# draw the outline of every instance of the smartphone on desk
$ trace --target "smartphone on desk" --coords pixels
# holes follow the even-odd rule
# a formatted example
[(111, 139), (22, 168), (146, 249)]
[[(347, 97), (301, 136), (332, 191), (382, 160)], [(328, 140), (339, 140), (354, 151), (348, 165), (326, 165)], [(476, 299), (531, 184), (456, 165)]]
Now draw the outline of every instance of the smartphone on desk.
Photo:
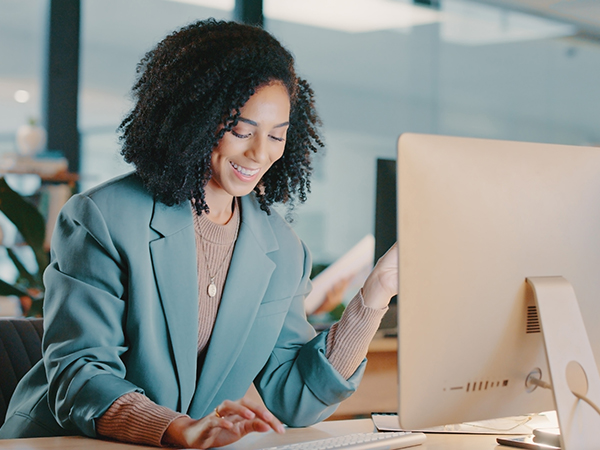
[(560, 450), (560, 447), (552, 445), (544, 444), (539, 442), (535, 442), (533, 436), (521, 436), (519, 437), (499, 437), (496, 439), (497, 443), (502, 445), (514, 447), (521, 448), (536, 450)]

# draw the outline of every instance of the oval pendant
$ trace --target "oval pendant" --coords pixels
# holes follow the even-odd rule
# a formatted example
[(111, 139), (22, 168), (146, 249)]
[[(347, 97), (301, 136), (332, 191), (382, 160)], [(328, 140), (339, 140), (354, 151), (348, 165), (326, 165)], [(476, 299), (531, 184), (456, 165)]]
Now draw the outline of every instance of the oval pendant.
[(213, 298), (214, 297), (215, 297), (217, 292), (217, 288), (215, 284), (211, 282), (209, 285), (207, 290), (209, 297)]

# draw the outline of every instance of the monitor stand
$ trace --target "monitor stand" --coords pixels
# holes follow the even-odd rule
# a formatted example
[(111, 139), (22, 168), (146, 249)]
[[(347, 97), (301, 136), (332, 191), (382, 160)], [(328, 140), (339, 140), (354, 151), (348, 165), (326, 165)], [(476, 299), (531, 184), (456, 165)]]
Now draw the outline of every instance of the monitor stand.
[(564, 277), (556, 277), (532, 277), (527, 279), (533, 290), (543, 334), (551, 384), (544, 386), (543, 382), (534, 384), (552, 389), (561, 433), (561, 450), (600, 450), (600, 414), (592, 406), (575, 396), (578, 392), (600, 407), (600, 378), (573, 287)]

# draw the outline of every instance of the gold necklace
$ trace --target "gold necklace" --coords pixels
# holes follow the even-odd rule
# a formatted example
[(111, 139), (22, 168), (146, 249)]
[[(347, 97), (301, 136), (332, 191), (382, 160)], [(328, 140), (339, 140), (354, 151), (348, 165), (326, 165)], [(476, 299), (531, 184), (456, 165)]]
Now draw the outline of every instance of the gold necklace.
[[(202, 243), (202, 247), (204, 259), (207, 267), (207, 272), (209, 276), (210, 281), (207, 289), (207, 293), (210, 298), (214, 298), (217, 293), (217, 288), (214, 281), (224, 264), (233, 248), (237, 238), (239, 230), (241, 218), (240, 219), (241, 214), (238, 209), (236, 229), (233, 239), (227, 252), (223, 260), (222, 260), (214, 274), (215, 275), (211, 275), (210, 269), (208, 261), (207, 256), (204, 240), (201, 233), (199, 231), (199, 235)], [(200, 231), (200, 228), (197, 229)], [(237, 201), (236, 206), (237, 208)]]

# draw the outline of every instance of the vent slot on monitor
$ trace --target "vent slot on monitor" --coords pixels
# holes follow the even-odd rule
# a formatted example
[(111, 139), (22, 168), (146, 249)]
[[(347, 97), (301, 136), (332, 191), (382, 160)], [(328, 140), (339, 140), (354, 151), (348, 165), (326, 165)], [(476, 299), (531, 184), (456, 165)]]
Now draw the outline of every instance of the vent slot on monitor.
[(541, 331), (539, 318), (537, 308), (535, 305), (528, 305), (527, 308), (527, 317), (526, 332), (527, 334), (536, 333), (540, 333)]
[[(471, 383), (471, 382), (467, 383), (466, 392), (471, 392), (489, 390), (495, 388), (508, 386), (508, 379), (498, 381), (480, 381)], [(450, 389), (453, 390), (455, 389)]]

